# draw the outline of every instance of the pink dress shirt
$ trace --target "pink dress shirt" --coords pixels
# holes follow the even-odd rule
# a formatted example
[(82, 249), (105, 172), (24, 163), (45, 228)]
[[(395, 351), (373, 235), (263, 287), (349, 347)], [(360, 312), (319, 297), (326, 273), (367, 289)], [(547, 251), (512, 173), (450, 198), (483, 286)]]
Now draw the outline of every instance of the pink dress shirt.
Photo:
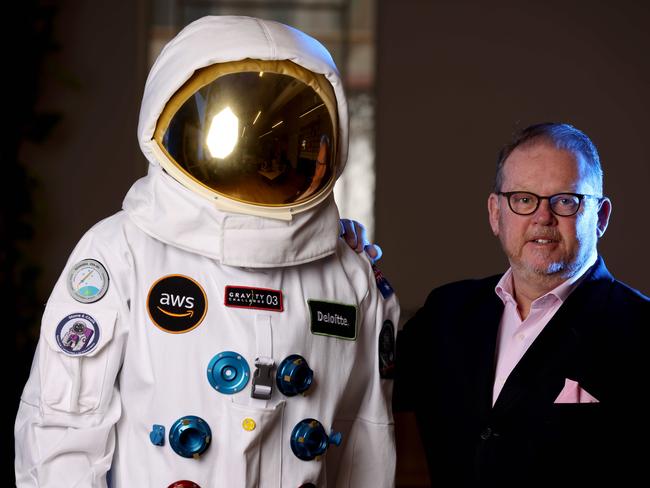
[[(531, 303), (530, 311), (526, 319), (522, 320), (517, 308), (517, 304), (513, 296), (513, 288), (512, 269), (508, 269), (496, 286), (495, 291), (504, 304), (504, 310), (499, 327), (497, 341), (495, 378), (493, 386), (493, 406), (498, 397), (509, 375), (530, 346), (567, 298), (578, 285), (584, 276), (586, 271), (596, 262), (597, 256), (593, 255), (579, 272), (574, 276), (546, 294), (538, 298)], [(594, 397), (581, 388), (574, 380), (566, 379), (565, 386), (556, 400), (555, 403), (584, 403), (597, 401)]]

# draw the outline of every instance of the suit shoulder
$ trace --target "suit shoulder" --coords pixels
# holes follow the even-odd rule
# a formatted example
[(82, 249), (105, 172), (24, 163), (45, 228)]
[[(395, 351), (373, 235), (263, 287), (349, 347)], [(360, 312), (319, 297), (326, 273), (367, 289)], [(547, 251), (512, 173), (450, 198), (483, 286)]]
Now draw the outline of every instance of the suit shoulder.
[(641, 309), (646, 310), (650, 309), (650, 298), (638, 290), (618, 280), (614, 279), (612, 287), (613, 291), (613, 301), (617, 303), (623, 303), (628, 304), (633, 307), (638, 307)]
[(650, 298), (638, 290), (625, 283), (615, 279), (614, 281), (614, 285), (618, 290), (621, 293), (629, 297), (634, 300), (641, 302), (650, 302)]
[(117, 233), (130, 223), (126, 213), (124, 211), (120, 211), (112, 215), (101, 220), (95, 224), (88, 230), (88, 234), (104, 238), (114, 238)]
[(75, 247), (72, 257), (78, 255), (101, 255), (107, 258), (118, 256), (122, 257), (130, 252), (129, 240), (127, 237), (129, 227), (134, 227), (124, 211), (120, 211), (98, 222), (85, 232)]

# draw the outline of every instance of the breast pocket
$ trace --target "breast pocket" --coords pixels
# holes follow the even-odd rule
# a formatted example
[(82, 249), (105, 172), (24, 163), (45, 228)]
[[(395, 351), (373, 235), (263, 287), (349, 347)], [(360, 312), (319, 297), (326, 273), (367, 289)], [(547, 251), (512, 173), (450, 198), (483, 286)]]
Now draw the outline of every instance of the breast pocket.
[(281, 473), (283, 444), (282, 439), (282, 419), (285, 402), (281, 402), (272, 408), (259, 408), (241, 405), (230, 402), (218, 431), (213, 433), (217, 450), (216, 460), (217, 466), (216, 472), (223, 477), (217, 485), (223, 486), (280, 488), (282, 486)]
[[(41, 341), (46, 341), (47, 347), (42, 347), (39, 362), (41, 385), (41, 398), (43, 405), (52, 410), (69, 413), (84, 413), (94, 411), (98, 409), (107, 390), (113, 387), (113, 381), (108, 381), (109, 362), (111, 357), (109, 345), (113, 338), (117, 312), (109, 309), (97, 309), (86, 306), (72, 306), (65, 304), (48, 304), (42, 320)], [(113, 355), (117, 361), (119, 353)]]
[(603, 418), (603, 412), (601, 403), (567, 403), (565, 404), (554, 404), (551, 408), (547, 423), (551, 434), (560, 437), (564, 437), (568, 436), (575, 437), (584, 438), (594, 432), (598, 432), (598, 425), (602, 424)]
[(554, 472), (571, 473), (578, 474), (595, 473), (606, 463), (606, 452), (611, 449), (610, 426), (603, 405), (599, 403), (554, 404), (551, 408), (543, 434), (544, 444), (543, 456), (540, 457), (548, 467), (555, 466)]

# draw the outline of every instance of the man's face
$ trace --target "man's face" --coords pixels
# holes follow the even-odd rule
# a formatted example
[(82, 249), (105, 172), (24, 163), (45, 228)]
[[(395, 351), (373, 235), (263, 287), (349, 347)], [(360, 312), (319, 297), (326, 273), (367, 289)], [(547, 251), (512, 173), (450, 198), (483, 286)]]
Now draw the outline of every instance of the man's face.
[[(515, 275), (515, 279), (522, 279), (537, 284), (543, 283), (556, 284), (571, 277), (584, 265), (596, 248), (597, 240), (605, 231), (611, 208), (610, 202), (606, 198), (600, 205), (596, 199), (584, 199), (577, 214), (566, 217), (552, 214), (548, 200), (541, 200), (538, 208), (533, 214), (522, 216), (511, 211), (506, 197), (492, 193), (489, 198), (488, 203), (490, 223), (494, 234), (498, 236)], [(596, 194), (593, 178), (587, 170), (587, 164), (581, 155), (559, 149), (544, 141), (517, 147), (504, 162), (502, 192), (515, 191), (526, 191), (542, 196), (548, 196), (560, 193)]]

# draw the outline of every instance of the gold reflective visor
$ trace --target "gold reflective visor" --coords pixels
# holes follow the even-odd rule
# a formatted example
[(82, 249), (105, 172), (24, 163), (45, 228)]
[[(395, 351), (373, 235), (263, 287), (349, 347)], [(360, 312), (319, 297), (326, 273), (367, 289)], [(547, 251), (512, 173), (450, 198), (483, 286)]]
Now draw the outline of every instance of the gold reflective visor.
[(168, 102), (157, 123), (154, 140), (184, 176), (222, 196), (246, 203), (265, 206), (290, 206), (308, 201), (330, 186), (335, 176), (337, 159), (336, 146), (337, 123), (335, 97), (332, 87), (324, 76), (315, 74), (289, 61), (248, 60), (219, 64), (198, 70)]

